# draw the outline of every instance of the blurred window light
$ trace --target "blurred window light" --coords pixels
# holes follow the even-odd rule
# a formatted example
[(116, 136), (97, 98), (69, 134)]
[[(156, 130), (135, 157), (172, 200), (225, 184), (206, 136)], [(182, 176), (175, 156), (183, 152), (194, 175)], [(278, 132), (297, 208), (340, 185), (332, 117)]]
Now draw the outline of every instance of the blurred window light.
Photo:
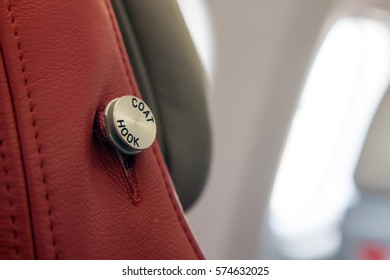
[(214, 67), (214, 35), (212, 22), (208, 6), (205, 2), (205, 0), (199, 0), (195, 1), (191, 0), (177, 0), (180, 9), (187, 26), (190, 34), (195, 46), (208, 78), (211, 83), (213, 79)]
[(362, 146), (371, 121), (375, 113), (380, 101), (388, 87), (390, 74), (390, 42), (389, 31), (385, 25), (378, 21), (368, 19), (347, 17), (337, 21), (326, 36), (318, 52), (308, 76), (286, 143), (277, 174), (270, 203), (270, 226), (276, 241), (276, 245), (284, 256), (295, 258), (321, 258), (333, 254), (341, 243), (337, 227), (344, 212), (353, 197), (355, 190), (353, 175)]

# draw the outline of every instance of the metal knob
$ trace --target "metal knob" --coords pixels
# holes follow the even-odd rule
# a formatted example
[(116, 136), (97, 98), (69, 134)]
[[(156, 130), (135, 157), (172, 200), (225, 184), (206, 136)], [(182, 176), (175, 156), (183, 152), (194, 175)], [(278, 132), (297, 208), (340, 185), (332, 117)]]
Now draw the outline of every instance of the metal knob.
[(107, 106), (105, 110), (105, 127), (110, 140), (115, 147), (121, 152), (128, 155), (136, 154), (146, 149), (152, 145), (156, 137), (156, 122), (153, 114), (145, 102), (134, 96), (123, 96), (123, 97), (112, 100)]

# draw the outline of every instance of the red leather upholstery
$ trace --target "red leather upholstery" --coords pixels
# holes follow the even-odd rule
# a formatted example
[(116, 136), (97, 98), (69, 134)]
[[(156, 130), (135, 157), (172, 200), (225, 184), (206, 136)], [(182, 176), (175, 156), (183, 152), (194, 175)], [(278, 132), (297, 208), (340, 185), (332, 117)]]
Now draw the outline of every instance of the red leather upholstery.
[(0, 83), (0, 258), (15, 259), (203, 259), (202, 254), (184, 218), (174, 192), (170, 178), (156, 143), (148, 150), (136, 156), (134, 160), (134, 170), (142, 202), (135, 205), (129, 196), (127, 183), (115, 162), (102, 160), (101, 153), (110, 153), (110, 149), (102, 151), (102, 146), (97, 145), (93, 133), (97, 111), (114, 98), (128, 94), (140, 96), (126, 55), (110, 3), (104, 0), (49, 0), (7, 1), (1, 0), (0, 13), (0, 46), (1, 50)]

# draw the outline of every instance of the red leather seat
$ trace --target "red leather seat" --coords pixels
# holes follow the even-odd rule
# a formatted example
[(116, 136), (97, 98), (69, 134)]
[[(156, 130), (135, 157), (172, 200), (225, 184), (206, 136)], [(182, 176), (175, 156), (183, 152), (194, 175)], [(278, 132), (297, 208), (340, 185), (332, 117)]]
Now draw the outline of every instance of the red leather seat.
[[(153, 147), (129, 160), (130, 168), (123, 170), (114, 152), (108, 146), (98, 144), (96, 121), (97, 112), (113, 99), (128, 94), (140, 96), (122, 41), (111, 5), (108, 0), (68, 1), (48, 1), (38, 0), (8, 1), (2, 0), (0, 8), (0, 46), (1, 50), (0, 81), (0, 258), (7, 259), (203, 259), (202, 254), (185, 220), (157, 143)], [(135, 183), (142, 201), (137, 204), (132, 202), (132, 190)]]

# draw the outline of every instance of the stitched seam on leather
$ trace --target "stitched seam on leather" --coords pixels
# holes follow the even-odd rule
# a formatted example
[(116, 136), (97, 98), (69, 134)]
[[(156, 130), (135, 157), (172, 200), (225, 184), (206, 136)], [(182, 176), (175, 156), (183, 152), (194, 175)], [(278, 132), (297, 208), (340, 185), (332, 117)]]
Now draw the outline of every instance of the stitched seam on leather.
[[(29, 220), (28, 224), (31, 231), (31, 241), (33, 244), (33, 253), (35, 259), (37, 255), (36, 252), (35, 240), (34, 235), (35, 237), (34, 230), (32, 220), (32, 215), (30, 199), (28, 190), (27, 185), (27, 177), (25, 168), (22, 166), (23, 175), (25, 190), (26, 200), (28, 203), (27, 208), (28, 206), (28, 212)], [(17, 124), (17, 117), (15, 113), (15, 105), (11, 87), (10, 82), (7, 71), (7, 66), (5, 62), (5, 58), (2, 51), (0, 49), (0, 55), (2, 59), (3, 67), (5, 71), (5, 76), (7, 84), (8, 93), (11, 100), (12, 111), (13, 119), (14, 123)], [(16, 128), (18, 149), (21, 160), (22, 163), (23, 161), (23, 156), (19, 128), (17, 125)]]
[(24, 53), (22, 50), (22, 43), (21, 39), (18, 34), (18, 29), (15, 22), (15, 17), (12, 11), (11, 0), (8, 3), (8, 12), (10, 17), (13, 30), (16, 41), (19, 54), (19, 58), (21, 69), (24, 79), (24, 86), (26, 90), (27, 96), (29, 102), (32, 124), (34, 132), (34, 137), (36, 142), (37, 150), (39, 157), (39, 164), (41, 172), (42, 179), (42, 183), (44, 187), (45, 191), (45, 199), (48, 207), (47, 216), (48, 214), (49, 225), (51, 236), (51, 244), (54, 250), (54, 258), (57, 259), (59, 258), (59, 254), (56, 245), (57, 241), (54, 234), (54, 222), (52, 212), (52, 208), (50, 200), (50, 196), (47, 183), (47, 178), (45, 174), (44, 167), (44, 161), (40, 143), (39, 142), (39, 134), (37, 126), (36, 111), (34, 111), (34, 105), (32, 101), (31, 92), (28, 87), (28, 81), (25, 63), (24, 62)]
[[(199, 259), (203, 259), (203, 257), (199, 250), (197, 245), (190, 232), (179, 209), (178, 209), (176, 205), (176, 201), (171, 192), (162, 167), (158, 156), (154, 146), (153, 147), (153, 151), (159, 167), (161, 173), (164, 180), (165, 186), (169, 195), (170, 200), (178, 219), (185, 234), (196, 255)], [(136, 87), (131, 78), (131, 74), (128, 70), (126, 66), (126, 61), (124, 51), (122, 47), (121, 40), (120, 42), (119, 32), (116, 27), (112, 9), (108, 0), (105, 0), (106, 5), (115, 35), (117, 43), (118, 48), (122, 59), (123, 66), (129, 82), (130, 86), (134, 92)]]
[(7, 192), (7, 196), (6, 201), (7, 199), (8, 205), (9, 217), (12, 223), (11, 232), (12, 232), (14, 247), (15, 252), (17, 257), (20, 258), (20, 251), (18, 243), (18, 235), (16, 223), (16, 215), (13, 210), (14, 206), (14, 204), (12, 196), (10, 184), (7, 178), (8, 176), (8, 170), (6, 162), (5, 150), (4, 145), (5, 140), (2, 137), (0, 140), (0, 152), (1, 150), (0, 156), (2, 164), (2, 168), (4, 173), (5, 183), (6, 188)]

